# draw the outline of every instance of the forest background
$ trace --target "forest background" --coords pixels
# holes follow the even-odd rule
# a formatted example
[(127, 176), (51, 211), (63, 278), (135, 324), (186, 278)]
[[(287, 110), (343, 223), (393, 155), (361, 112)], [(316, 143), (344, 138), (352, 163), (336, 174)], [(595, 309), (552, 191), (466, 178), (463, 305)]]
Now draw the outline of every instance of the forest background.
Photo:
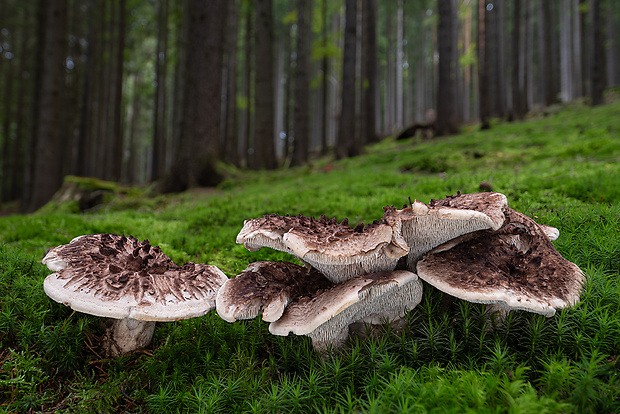
[(422, 0), (418, 1), (328, 0), (208, 0), (56, 0), (34, 1), (4, 0), (0, 12), (0, 202), (13, 202), (17, 211), (32, 212), (44, 205), (60, 187), (66, 175), (88, 176), (130, 184), (156, 183), (160, 191), (181, 191), (190, 187), (217, 185), (224, 164), (251, 169), (270, 169), (302, 165), (317, 154), (345, 158), (361, 153), (364, 145), (417, 124), (432, 126), (436, 135), (457, 133), (462, 126), (477, 123), (488, 129), (492, 117), (520, 120), (529, 112), (585, 96), (593, 106), (602, 102), (604, 87), (620, 85), (620, 2), (609, 0)]

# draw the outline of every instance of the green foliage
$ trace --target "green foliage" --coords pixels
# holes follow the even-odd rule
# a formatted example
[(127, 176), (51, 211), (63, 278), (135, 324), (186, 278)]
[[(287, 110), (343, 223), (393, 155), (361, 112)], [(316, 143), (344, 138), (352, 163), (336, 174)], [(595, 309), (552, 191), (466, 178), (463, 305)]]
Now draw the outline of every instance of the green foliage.
[[(577, 105), (560, 106), (559, 111), (515, 124), (495, 122), (490, 131), (469, 130), (458, 136), (428, 141), (387, 139), (367, 149), (366, 155), (336, 162), (324, 158), (302, 168), (268, 172), (249, 172), (227, 168), (227, 180), (216, 190), (197, 190), (173, 196), (122, 196), (109, 201), (109, 207), (71, 214), (60, 204), (55, 212), (0, 217), (0, 412), (56, 411), (75, 412), (337, 412), (619, 412), (620, 385), (617, 373), (620, 350), (620, 183), (619, 103), (592, 109)], [(212, 312), (203, 317), (158, 325), (149, 349), (115, 359), (102, 359), (96, 344), (103, 331), (96, 317), (78, 314), (46, 297), (41, 286), (48, 272), (39, 261), (46, 250), (80, 235), (107, 232), (130, 234), (158, 245), (179, 264), (189, 261), (215, 264), (231, 277), (256, 260), (294, 260), (287, 254), (266, 249), (251, 253), (234, 242), (244, 219), (270, 213), (347, 218), (353, 223), (381, 218), (383, 205), (403, 206), (410, 196), (424, 202), (458, 192), (477, 192), (482, 180), (507, 195), (512, 207), (561, 230), (555, 246), (563, 256), (581, 266), (587, 277), (580, 303), (549, 318), (525, 312), (512, 313), (501, 323), (492, 323), (485, 314), (485, 306), (457, 300), (426, 285), (422, 303), (407, 315), (407, 326), (401, 332), (388, 327), (384, 336), (371, 339), (350, 338), (347, 349), (317, 357), (307, 337), (274, 337), (260, 318), (228, 324)]]

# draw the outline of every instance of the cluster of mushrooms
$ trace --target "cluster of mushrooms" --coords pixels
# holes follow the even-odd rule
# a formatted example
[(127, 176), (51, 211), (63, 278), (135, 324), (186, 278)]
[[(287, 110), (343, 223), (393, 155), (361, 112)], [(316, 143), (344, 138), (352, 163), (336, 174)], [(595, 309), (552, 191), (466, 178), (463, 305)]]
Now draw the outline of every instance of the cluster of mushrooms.
[(45, 279), (44, 288), (47, 296), (78, 311), (106, 318), (109, 324), (104, 345), (109, 356), (122, 354), (149, 345), (157, 321), (170, 321), (200, 316), (215, 308), (220, 317), (229, 322), (262, 316), (272, 334), (285, 336), (291, 333), (309, 336), (316, 351), (341, 346), (349, 335), (350, 328), (399, 321), (421, 301), (424, 281), (442, 291), (463, 300), (487, 304), (492, 311), (504, 314), (511, 310), (523, 310), (551, 316), (559, 309), (577, 303), (585, 275), (578, 267), (561, 256), (551, 243), (560, 235), (556, 228), (539, 224), (530, 218), (510, 208), (503, 193), (491, 192), (450, 196), (427, 204), (416, 201), (399, 209), (385, 206), (382, 220), (351, 228), (346, 219), (340, 223), (333, 219), (270, 215), (245, 221), (236, 241), (252, 251), (267, 247), (295, 255), (305, 266), (284, 262), (255, 262), (231, 280), (215, 266), (191, 263), (179, 267), (158, 248), (134, 238), (112, 234), (85, 235), (50, 250), (42, 260), (54, 273)]

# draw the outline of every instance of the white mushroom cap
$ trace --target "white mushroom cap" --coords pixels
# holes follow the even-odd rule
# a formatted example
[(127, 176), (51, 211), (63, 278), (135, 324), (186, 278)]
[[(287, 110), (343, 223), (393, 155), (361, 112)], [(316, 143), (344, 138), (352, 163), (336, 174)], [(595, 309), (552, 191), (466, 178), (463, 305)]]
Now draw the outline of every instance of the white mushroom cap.
[(559, 254), (542, 228), (528, 217), (511, 209), (506, 209), (507, 224), (498, 231), (483, 231), (473, 235), (467, 235), (438, 247), (427, 254), (417, 265), (418, 274), (420, 278), (446, 293), (465, 300), (478, 303), (492, 303), (512, 310), (524, 310), (550, 316), (554, 315), (557, 309), (569, 306), (577, 302), (584, 279), (583, 273), (575, 264), (568, 261)]
[(69, 243), (50, 250), (42, 262), (55, 271), (44, 280), (44, 290), (49, 297), (78, 311), (96, 316), (119, 319), (128, 318), (145, 321), (170, 321), (201, 316), (215, 307), (215, 293), (228, 278), (215, 266), (189, 263), (179, 267), (157, 247), (151, 246), (148, 241), (138, 242), (135, 238), (109, 234), (79, 236)]
[(268, 322), (272, 322), (280, 318), (285, 308), (291, 300), (300, 296), (312, 295), (323, 289), (328, 288), (333, 284), (314, 269), (309, 269), (292, 263), (260, 261), (252, 263), (240, 274), (234, 278), (226, 281), (219, 290), (216, 297), (216, 309), (221, 318), (229, 322), (243, 319), (252, 319), (262, 312), (262, 319)]
[(334, 219), (328, 220), (323, 216), (317, 219), (300, 216), (266, 216), (260, 219), (246, 220), (243, 228), (237, 238), (237, 243), (242, 243), (251, 250), (266, 246), (292, 254), (318, 270), (333, 282), (337, 283), (360, 274), (394, 269), (400, 257), (404, 256), (409, 250), (404, 240), (394, 228), (383, 223), (376, 222), (366, 226), (360, 225), (354, 228), (349, 227), (346, 219), (340, 224)]
[(422, 285), (416, 274), (408, 271), (386, 271), (354, 277), (338, 284), (314, 297), (304, 297), (289, 304), (281, 318), (269, 325), (271, 334), (285, 336), (290, 333), (311, 336), (315, 349), (321, 350), (329, 346), (339, 346), (347, 337), (349, 325), (358, 321), (366, 321), (370, 323), (382, 323), (403, 317), (406, 311), (413, 309), (420, 301), (422, 296)]
[(507, 206), (507, 199), (502, 193), (488, 193), (460, 194), (441, 200), (432, 200), (430, 206), (416, 200), (411, 206), (398, 210), (392, 207), (386, 207), (383, 220), (395, 229), (399, 227), (403, 237), (409, 248), (409, 252), (407, 256), (407, 269), (414, 271), (418, 260), (426, 253), (432, 249), (452, 239), (471, 232), (487, 229), (497, 230), (503, 225), (505, 217), (503, 213)]

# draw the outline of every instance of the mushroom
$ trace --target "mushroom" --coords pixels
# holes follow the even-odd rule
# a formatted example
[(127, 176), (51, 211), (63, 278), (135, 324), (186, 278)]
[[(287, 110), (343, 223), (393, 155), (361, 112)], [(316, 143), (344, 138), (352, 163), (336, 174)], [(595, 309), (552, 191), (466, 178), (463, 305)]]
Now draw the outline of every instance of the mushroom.
[(384, 208), (383, 221), (392, 227), (395, 232), (401, 232), (402, 236), (409, 248), (409, 252), (406, 259), (406, 268), (411, 271), (415, 271), (417, 261), (426, 253), (432, 249), (448, 241), (464, 234), (486, 229), (498, 230), (502, 225), (505, 218), (503, 213), (507, 206), (507, 197), (500, 193), (494, 192), (490, 193), (459, 194), (440, 200), (432, 200), (430, 205), (417, 201), (399, 210), (390, 206)]
[(317, 219), (301, 216), (277, 216), (271, 215), (258, 219), (245, 220), (243, 228), (237, 238), (237, 243), (243, 243), (246, 248), (253, 250), (266, 246), (292, 254), (318, 270), (335, 284), (360, 274), (394, 269), (399, 259), (410, 250), (396, 227), (379, 222), (366, 225), (361, 224), (352, 229), (345, 218), (340, 224), (334, 219), (328, 220), (324, 215)]
[(439, 289), (451, 295), (471, 302), (493, 304), (493, 309), (504, 313), (510, 310), (524, 310), (551, 317), (559, 309), (575, 304), (579, 299), (580, 290), (584, 281), (584, 275), (577, 265), (563, 258), (553, 245), (545, 230), (530, 218), (512, 209), (505, 209), (506, 223), (501, 229), (495, 231), (485, 230), (453, 240), (432, 250), (417, 263), (417, 270), (420, 278)]
[(77, 237), (68, 244), (55, 247), (48, 252), (41, 262), (54, 272), (44, 280), (44, 290), (50, 298), (80, 312), (111, 319), (111, 325), (106, 336), (111, 339), (103, 345), (109, 355), (123, 354), (148, 345), (152, 337), (156, 321), (171, 321), (201, 316), (215, 307), (215, 293), (228, 278), (215, 266), (189, 263), (179, 267), (157, 247), (151, 246), (147, 240), (140, 242), (134, 238), (113, 234), (97, 234)]
[(243, 319), (252, 319), (262, 312), (262, 319), (268, 322), (273, 322), (280, 318), (285, 308), (291, 300), (300, 296), (305, 296), (314, 294), (318, 291), (331, 287), (332, 283), (316, 270), (286, 262), (277, 262), (261, 261), (252, 263), (240, 274), (234, 278), (226, 281), (219, 290), (216, 297), (216, 309), (221, 318), (229, 322)]
[(269, 331), (275, 335), (286, 336), (290, 333), (309, 336), (315, 349), (319, 351), (340, 347), (347, 338), (350, 325), (361, 322), (376, 324), (394, 321), (404, 317), (405, 313), (417, 306), (422, 296), (422, 284), (415, 273), (401, 270), (399, 271), (385, 271), (357, 276), (337, 284), (314, 296), (304, 296), (288, 304), (281, 318), (270, 324)]

